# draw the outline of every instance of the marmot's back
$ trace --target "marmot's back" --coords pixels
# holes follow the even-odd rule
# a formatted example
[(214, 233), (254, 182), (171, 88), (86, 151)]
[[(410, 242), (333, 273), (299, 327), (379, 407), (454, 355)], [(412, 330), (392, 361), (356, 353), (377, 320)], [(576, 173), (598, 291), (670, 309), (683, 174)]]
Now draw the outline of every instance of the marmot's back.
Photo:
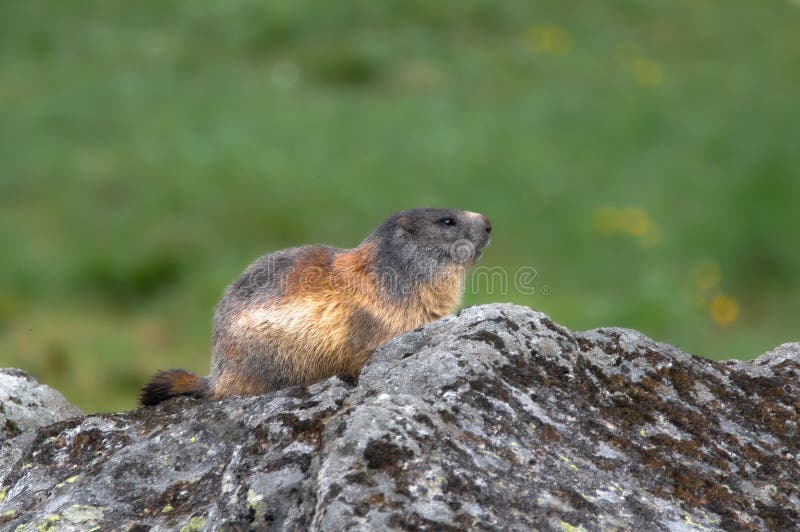
[[(393, 215), (355, 249), (340, 249), (319, 245), (287, 249), (259, 258), (228, 288), (217, 307), (214, 320), (212, 370), (208, 380), (197, 379), (197, 389), (186, 389), (191, 374), (180, 371), (160, 373), (143, 389), (142, 404), (154, 404), (172, 395), (183, 394), (206, 395), (217, 398), (229, 395), (254, 395), (291, 385), (306, 384), (337, 374), (355, 376), (375, 349), (396, 335), (452, 312), (459, 302), (465, 273), (487, 243), (491, 226), (486, 218), (475, 213), (443, 209), (414, 209)], [(169, 394), (170, 379), (176, 380), (175, 394)]]

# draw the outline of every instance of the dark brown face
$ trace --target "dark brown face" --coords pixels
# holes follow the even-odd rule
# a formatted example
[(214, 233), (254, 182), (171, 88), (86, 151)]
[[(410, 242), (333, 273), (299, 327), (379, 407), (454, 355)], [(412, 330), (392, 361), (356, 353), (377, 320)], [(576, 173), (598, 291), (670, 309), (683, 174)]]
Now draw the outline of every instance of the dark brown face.
[(452, 262), (468, 266), (476, 261), (480, 256), (480, 252), (488, 243), (492, 227), (489, 219), (479, 213), (450, 209), (421, 208), (404, 211), (396, 215), (396, 225), (401, 237), (414, 241), (420, 254), (426, 258), (447, 262)]

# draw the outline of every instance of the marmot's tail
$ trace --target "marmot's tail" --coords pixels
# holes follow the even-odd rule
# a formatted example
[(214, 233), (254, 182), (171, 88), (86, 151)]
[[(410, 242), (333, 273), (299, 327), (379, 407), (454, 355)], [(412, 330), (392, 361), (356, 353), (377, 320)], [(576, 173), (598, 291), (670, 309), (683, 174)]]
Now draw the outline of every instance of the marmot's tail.
[(140, 393), (139, 401), (142, 406), (153, 406), (173, 397), (184, 395), (199, 397), (205, 397), (208, 392), (209, 384), (206, 378), (199, 377), (187, 371), (174, 369), (167, 371), (162, 371), (153, 376), (149, 382), (143, 387)]

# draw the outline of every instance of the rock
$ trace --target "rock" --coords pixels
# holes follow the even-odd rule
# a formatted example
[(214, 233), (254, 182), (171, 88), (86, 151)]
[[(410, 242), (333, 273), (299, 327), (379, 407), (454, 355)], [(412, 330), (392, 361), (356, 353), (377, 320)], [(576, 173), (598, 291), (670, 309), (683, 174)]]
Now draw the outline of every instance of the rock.
[(61, 394), (48, 386), (42, 384), (32, 376), (20, 370), (0, 368), (0, 442), (18, 436), (23, 432), (43, 426), (75, 416), (83, 415), (81, 411), (66, 401)]
[(707, 530), (787, 529), (800, 526), (800, 344), (786, 344), (751, 362), (715, 362), (689, 355), (631, 330), (606, 328), (576, 334), (529, 308), (500, 304), (474, 307), (396, 338), (375, 353), (355, 385), (334, 377), (306, 388), (292, 388), (259, 397), (228, 399), (216, 402), (181, 399), (140, 411), (72, 419), (39, 429), (22, 451), (14, 438), (0, 447), (0, 528), (84, 530), (93, 528), (127, 530), (382, 530), (386, 529), (587, 530), (628, 529)]

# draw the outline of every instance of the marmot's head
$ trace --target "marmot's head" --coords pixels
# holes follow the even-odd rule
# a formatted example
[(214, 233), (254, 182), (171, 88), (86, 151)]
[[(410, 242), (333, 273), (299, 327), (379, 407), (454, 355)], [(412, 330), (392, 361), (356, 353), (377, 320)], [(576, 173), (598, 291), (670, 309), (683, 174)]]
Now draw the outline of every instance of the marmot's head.
[(401, 269), (419, 279), (431, 278), (451, 266), (458, 265), (468, 267), (480, 257), (480, 251), (488, 244), (491, 224), (485, 216), (477, 213), (452, 209), (419, 208), (399, 212), (385, 220), (366, 241), (378, 243), (378, 256), (382, 267)]

